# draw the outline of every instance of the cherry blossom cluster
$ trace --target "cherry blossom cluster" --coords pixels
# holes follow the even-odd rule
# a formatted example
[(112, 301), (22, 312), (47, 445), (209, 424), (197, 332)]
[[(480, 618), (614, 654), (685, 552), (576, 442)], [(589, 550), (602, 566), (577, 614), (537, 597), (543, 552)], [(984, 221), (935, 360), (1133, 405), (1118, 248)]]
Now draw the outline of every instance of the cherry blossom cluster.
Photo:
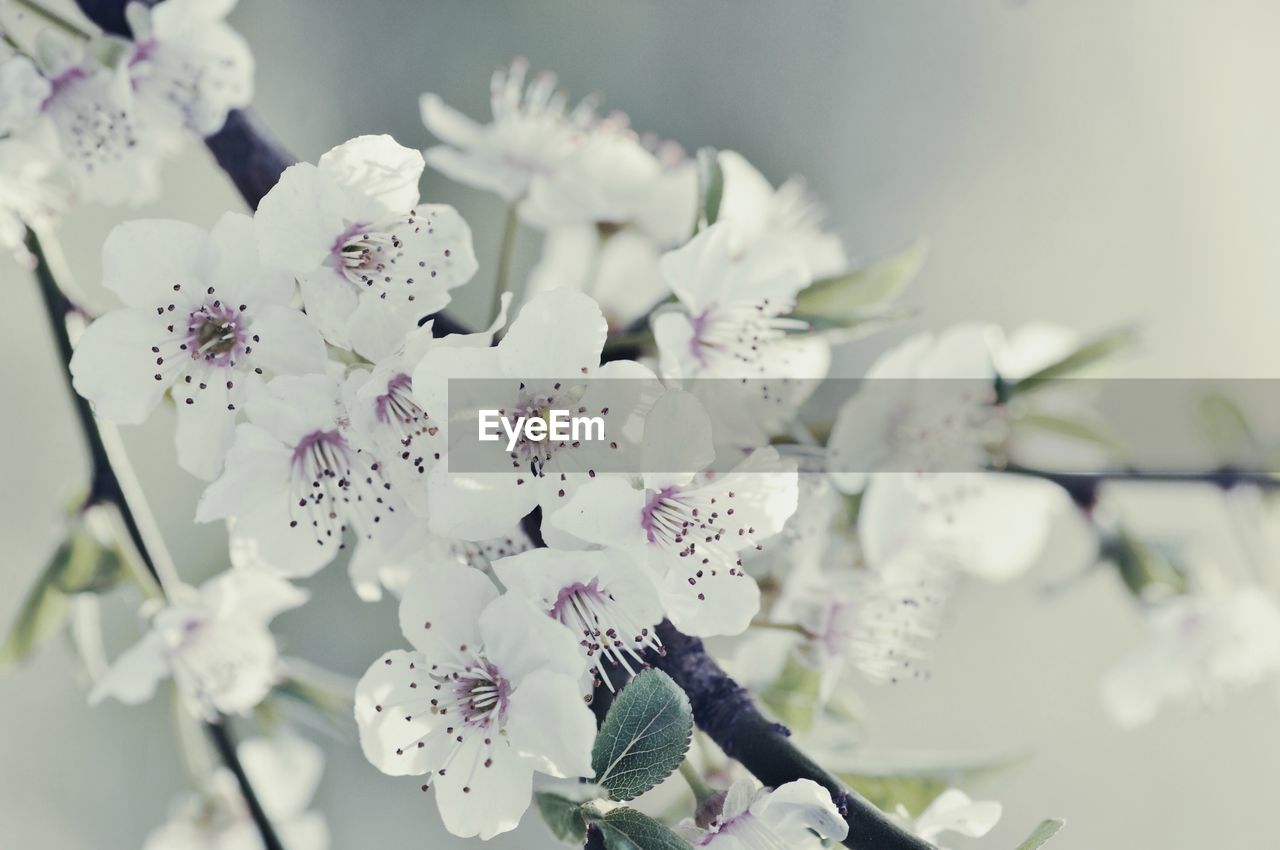
[(21, 254), (24, 230), (48, 228), (75, 203), (140, 204), (158, 195), (160, 165), (192, 138), (206, 137), (221, 129), (230, 110), (248, 105), (252, 97), (253, 60), (246, 42), (224, 22), (236, 0), (164, 0), (153, 5), (132, 2), (127, 9), (132, 39), (81, 30), (60, 17), (41, 17), (42, 6), (4, 6), (0, 18), (8, 56), (0, 52), (0, 250)]

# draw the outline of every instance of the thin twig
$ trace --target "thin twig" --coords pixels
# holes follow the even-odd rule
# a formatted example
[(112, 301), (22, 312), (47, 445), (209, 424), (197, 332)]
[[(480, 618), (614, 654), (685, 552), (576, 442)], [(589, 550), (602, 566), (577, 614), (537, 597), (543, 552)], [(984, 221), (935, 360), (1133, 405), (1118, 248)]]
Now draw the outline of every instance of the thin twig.
[[(72, 389), (69, 365), (73, 349), (67, 320), (77, 315), (76, 309), (60, 288), (51, 269), (46, 247), (33, 231), (28, 231), (27, 248), (36, 259), (35, 274), (45, 310), (51, 325), (82, 433), (90, 454), (91, 484), (88, 504), (109, 504), (119, 512), (131, 543), (147, 572), (155, 579), (163, 594), (167, 585), (171, 589), (177, 580), (172, 560), (115, 431), (96, 419), (87, 401)], [(283, 850), (283, 846), (262, 809), (255, 792), (241, 765), (230, 735), (221, 720), (204, 724), (225, 765), (235, 777), (266, 850)]]
[(508, 203), (505, 214), (497, 264), (497, 271), (490, 312), (490, 317), (497, 317), (502, 295), (510, 290), (510, 277), (517, 235), (520, 227), (519, 214), (519, 200)]

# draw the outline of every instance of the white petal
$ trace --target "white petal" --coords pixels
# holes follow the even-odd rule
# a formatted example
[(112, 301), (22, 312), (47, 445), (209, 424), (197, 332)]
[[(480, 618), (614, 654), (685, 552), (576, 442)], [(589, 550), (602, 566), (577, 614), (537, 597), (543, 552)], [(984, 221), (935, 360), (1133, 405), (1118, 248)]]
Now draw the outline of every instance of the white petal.
[(153, 632), (148, 632), (139, 642), (122, 653), (103, 677), (98, 682), (89, 697), (90, 704), (96, 704), (106, 697), (112, 697), (126, 704), (139, 704), (151, 698), (160, 680), (170, 674), (163, 641)]
[(328, 564), (337, 556), (341, 540), (328, 537), (317, 537), (315, 530), (306, 522), (300, 519), (295, 527), (286, 496), (282, 493), (277, 498), (236, 515), (229, 523), (231, 564), (240, 569), (262, 571), (288, 578), (303, 578), (312, 575)]
[(916, 832), (926, 840), (933, 841), (942, 832), (950, 831), (973, 838), (983, 837), (996, 825), (1002, 814), (1002, 805), (994, 801), (973, 801), (962, 791), (952, 788), (944, 791), (929, 805), (916, 821)]
[(239, 618), (264, 626), (281, 613), (301, 606), (309, 599), (309, 593), (275, 576), (252, 570), (233, 569), (211, 579), (201, 586), (200, 595), (209, 609), (222, 618)]
[(692, 394), (678, 390), (671, 390), (664, 394), (645, 418), (642, 469), (645, 473), (682, 473), (689, 476), (709, 466), (715, 458), (711, 422), (704, 407)]
[(167, 220), (133, 220), (120, 225), (113, 229), (104, 243), (102, 260), (103, 285), (115, 293), (128, 305), (153, 311), (172, 302), (175, 294), (174, 286), (205, 288), (201, 284), (213, 267), (215, 256), (208, 234), (200, 228), (184, 222)]
[(236, 428), (234, 442), (226, 457), (222, 475), (205, 490), (197, 504), (196, 522), (206, 522), (246, 513), (274, 501), (283, 505), (287, 497), (291, 451), (265, 430), (255, 425), (245, 423)]
[(406, 639), (432, 663), (458, 657), (471, 657), (461, 647), (466, 646), (475, 651), (482, 640), (478, 623), (482, 611), (498, 597), (498, 591), (484, 573), (453, 563), (446, 562), (425, 567), (414, 576), (405, 588), (399, 607), (399, 622)]
[(428, 474), (428, 500), (431, 510), (430, 524), (432, 531), (443, 536), (477, 541), (499, 536), (513, 527), (538, 504), (538, 492), (532, 478), (508, 473), (450, 473), (443, 463), (438, 465)]
[(669, 570), (659, 586), (668, 618), (684, 633), (699, 637), (740, 634), (747, 629), (760, 607), (760, 592), (757, 583), (739, 567), (730, 568), (724, 565), (703, 564), (697, 558), (669, 556)]
[(529, 806), (532, 792), (532, 765), (500, 740), (486, 748), (481, 736), (473, 733), (465, 739), (449, 766), (446, 775), (436, 777), (434, 784), (437, 803), (443, 823), (450, 833), (462, 837), (478, 837), (485, 840), (514, 829)]
[(843, 841), (848, 832), (848, 825), (834, 806), (829, 791), (811, 780), (803, 779), (781, 785), (763, 799), (751, 806), (751, 812), (767, 824), (776, 835), (792, 846), (800, 846), (811, 838), (811, 830), (826, 840)]
[(400, 146), (390, 135), (363, 135), (350, 140), (330, 150), (319, 159), (318, 167), (340, 183), (372, 197), (392, 211), (407, 211), (416, 205), (419, 197), (418, 186), (425, 164), (420, 151)]
[(245, 740), (236, 748), (246, 774), (253, 784), (266, 813), (276, 821), (292, 820), (302, 814), (310, 803), (322, 777), (324, 759), (322, 750), (309, 740), (293, 734), (287, 733), (272, 737), (256, 737)]
[(185, 470), (206, 481), (214, 480), (221, 471), (224, 459), (234, 440), (237, 412), (228, 409), (228, 396), (224, 383), (215, 383), (196, 394), (196, 403), (190, 405), (183, 403), (176, 404), (177, 419), (175, 435), (179, 465)]
[(260, 203), (253, 220), (260, 254), (264, 262), (282, 267), (300, 274), (311, 272), (321, 265), (334, 251), (336, 242), (349, 224), (346, 215), (349, 209), (347, 194), (333, 178), (309, 163), (300, 163), (289, 167)]
[(260, 261), (253, 219), (245, 214), (228, 212), (219, 219), (210, 233), (210, 238), (216, 251), (216, 260), (210, 281), (223, 301), (250, 304), (259, 309), (268, 305), (288, 305), (295, 299), (297, 290), (294, 275), (282, 269), (265, 266)]
[(582, 699), (578, 678), (542, 670), (527, 675), (511, 695), (505, 729), (513, 748), (521, 755), (534, 761), (540, 771), (556, 777), (573, 777), (592, 776), (591, 753), (596, 731), (594, 715)]
[(371, 664), (356, 686), (354, 710), (362, 749), (367, 759), (379, 770), (390, 775), (420, 775), (433, 769), (428, 748), (417, 746), (431, 731), (434, 725), (427, 695), (433, 683), (427, 673), (429, 664), (419, 652), (390, 651)]
[(625, 476), (603, 475), (581, 486), (564, 506), (550, 515), (550, 524), (589, 543), (633, 549), (642, 548), (646, 545), (645, 531), (642, 523), (647, 493), (635, 488)]
[(608, 331), (606, 322), (597, 304), (587, 295), (569, 290), (553, 290), (534, 297), (523, 308), (498, 347), (504, 374), (524, 378), (573, 378), (593, 371), (600, 366), (600, 354)]
[(564, 675), (576, 680), (587, 669), (585, 660), (579, 651), (576, 638), (569, 630), (521, 597), (505, 593), (484, 609), (479, 618), (479, 627), (487, 658), (497, 666), (502, 676), (518, 688), (526, 676), (538, 670)]
[(170, 384), (170, 380), (155, 381), (157, 355), (150, 349), (166, 339), (164, 329), (154, 318), (139, 310), (124, 309), (111, 312), (94, 321), (84, 332), (71, 359), (70, 369), (76, 391), (92, 402), (98, 415), (117, 424), (135, 424), (144, 421), (157, 405)]
[(474, 142), (479, 133), (479, 126), (471, 119), (445, 103), (438, 95), (431, 93), (424, 93), (419, 100), (421, 119), (428, 130), (439, 139), (456, 147), (468, 147)]
[(259, 338), (253, 345), (252, 359), (255, 364), (274, 374), (300, 375), (324, 372), (327, 361), (327, 353), (319, 331), (306, 315), (297, 310), (283, 306), (267, 306), (254, 315), (251, 332)]

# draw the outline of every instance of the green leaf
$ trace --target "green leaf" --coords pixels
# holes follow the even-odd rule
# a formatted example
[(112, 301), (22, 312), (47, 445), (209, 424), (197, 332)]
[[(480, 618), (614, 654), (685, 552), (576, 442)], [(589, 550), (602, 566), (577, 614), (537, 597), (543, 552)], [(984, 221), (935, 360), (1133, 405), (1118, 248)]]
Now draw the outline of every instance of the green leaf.
[(866, 321), (893, 317), (881, 309), (895, 299), (915, 277), (923, 265), (927, 252), (924, 242), (917, 242), (898, 254), (871, 263), (838, 276), (816, 281), (799, 294), (793, 314), (814, 322), (819, 316), (842, 327), (849, 327)]
[(1018, 395), (1024, 395), (1042, 388), (1055, 380), (1073, 375), (1109, 357), (1118, 351), (1131, 346), (1136, 341), (1136, 331), (1131, 328), (1123, 328), (1103, 335), (1089, 342), (1055, 362), (1015, 382), (1002, 383), (1004, 390), (1004, 401)]
[(1072, 439), (1092, 443), (1113, 452), (1118, 451), (1120, 447), (1116, 440), (1100, 428), (1080, 421), (1037, 412), (1030, 412), (1019, 415), (1014, 422), (1015, 427), (1028, 427), (1060, 435)]
[(583, 810), (588, 821), (600, 831), (607, 850), (691, 850), (691, 845), (660, 822), (635, 810), (623, 807), (611, 810), (603, 816), (589, 808)]
[(798, 662), (794, 657), (788, 657), (786, 664), (780, 674), (761, 694), (761, 699), (779, 721), (796, 731), (803, 732), (810, 729), (820, 701), (821, 672)]
[(29, 592), (5, 641), (0, 647), (0, 670), (9, 667), (27, 658), (40, 644), (60, 631), (66, 625), (69, 608), (69, 595), (86, 592), (102, 592), (114, 586), (126, 572), (117, 551), (105, 546), (85, 528), (79, 526), (56, 550), (45, 569)]
[(1174, 593), (1184, 593), (1187, 589), (1187, 568), (1165, 548), (1145, 542), (1122, 527), (1103, 540), (1101, 546), (1101, 558), (1113, 563), (1131, 593), (1140, 598), (1149, 590), (1156, 589)]
[(709, 227), (717, 221), (723, 194), (723, 174), (718, 157), (718, 153), (714, 148), (706, 147), (697, 152), (696, 158), (699, 192), (699, 215), (701, 228)]
[(1214, 392), (1201, 399), (1199, 412), (1202, 425), (1219, 456), (1234, 462), (1255, 460), (1261, 453), (1260, 444), (1244, 413), (1236, 403), (1224, 394)]
[(604, 787), (614, 800), (630, 800), (656, 786), (677, 769), (690, 745), (693, 722), (691, 708), (687, 697), (671, 678), (661, 671), (650, 669), (640, 673), (616, 697), (598, 733), (592, 753), (592, 765), (597, 774), (596, 783)]
[(1037, 850), (1058, 833), (1065, 824), (1064, 819), (1046, 819), (1041, 822), (1026, 840), (1019, 845), (1015, 850)]
[(535, 800), (539, 811), (552, 833), (559, 839), (569, 844), (581, 845), (586, 837), (586, 827), (581, 809), (583, 804), (549, 792), (540, 792), (535, 794)]
[(939, 794), (951, 787), (963, 787), (1007, 769), (1019, 761), (1016, 757), (980, 763), (900, 769), (869, 769), (853, 768), (836, 772), (839, 778), (882, 810), (891, 812), (900, 804), (914, 817), (918, 817)]

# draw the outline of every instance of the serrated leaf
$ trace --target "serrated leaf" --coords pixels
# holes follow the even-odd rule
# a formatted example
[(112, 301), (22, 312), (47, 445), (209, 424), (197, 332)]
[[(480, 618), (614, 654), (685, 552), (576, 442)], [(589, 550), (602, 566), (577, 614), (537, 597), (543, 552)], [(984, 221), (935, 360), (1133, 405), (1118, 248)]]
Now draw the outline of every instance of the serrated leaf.
[(105, 546), (85, 528), (81, 527), (74, 531), (56, 550), (24, 601), (9, 634), (0, 649), (0, 670), (26, 659), (37, 646), (60, 631), (66, 625), (69, 608), (69, 596), (77, 593), (106, 591), (116, 584), (125, 571), (117, 552)]
[(713, 148), (707, 147), (699, 150), (696, 156), (696, 162), (699, 191), (699, 217), (702, 227), (709, 227), (717, 221), (723, 194), (723, 174), (718, 157), (718, 152)]
[(640, 673), (616, 697), (598, 733), (592, 753), (592, 765), (596, 773), (596, 783), (604, 787), (614, 800), (629, 800), (646, 792), (667, 778), (681, 763), (690, 744), (693, 722), (691, 708), (687, 697), (671, 678), (661, 671), (650, 669)]
[(1046, 819), (1040, 823), (1027, 839), (1018, 846), (1015, 850), (1036, 850), (1056, 835), (1066, 823), (1063, 819)]
[(1123, 328), (1103, 335), (1081, 346), (1057, 361), (1015, 382), (1002, 382), (1005, 400), (1018, 395), (1024, 395), (1042, 388), (1055, 380), (1071, 376), (1109, 357), (1118, 351), (1131, 346), (1136, 341), (1136, 332), (1131, 328)]
[(599, 830), (607, 850), (691, 850), (691, 845), (660, 822), (635, 810), (623, 807), (612, 810), (602, 815), (590, 809), (583, 809), (588, 821)]
[(798, 662), (793, 656), (789, 656), (781, 674), (761, 693), (761, 701), (769, 708), (779, 721), (796, 731), (809, 731), (820, 702), (821, 672)]
[(569, 844), (581, 845), (586, 837), (586, 827), (582, 812), (582, 804), (553, 793), (541, 792), (535, 794), (535, 799), (539, 812), (553, 834), (559, 839)]
[(919, 272), (925, 260), (927, 250), (923, 242), (917, 242), (900, 253), (878, 260), (844, 274), (814, 282), (799, 294), (792, 314), (808, 317), (811, 322), (820, 317), (841, 327), (848, 327), (886, 315), (882, 308), (898, 297)]

